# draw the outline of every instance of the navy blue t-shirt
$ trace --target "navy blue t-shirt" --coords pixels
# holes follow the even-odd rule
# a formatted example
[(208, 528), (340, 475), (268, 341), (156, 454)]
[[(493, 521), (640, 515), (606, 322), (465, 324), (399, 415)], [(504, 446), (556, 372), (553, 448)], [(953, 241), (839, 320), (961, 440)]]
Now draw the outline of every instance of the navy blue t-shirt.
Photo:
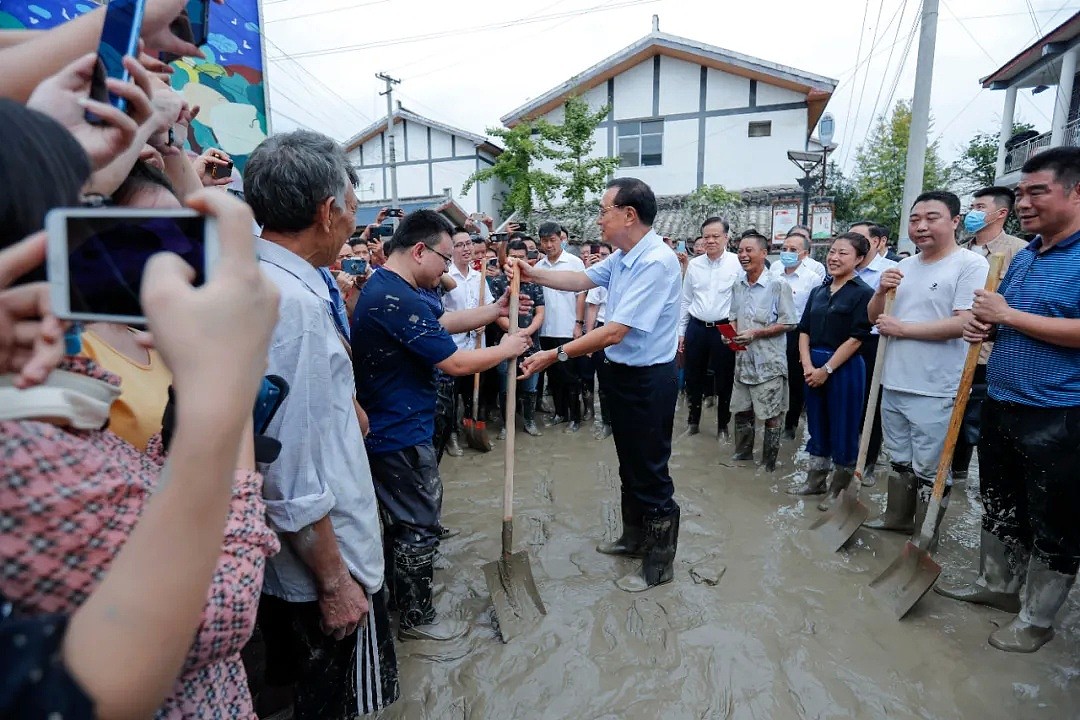
[(365, 285), (355, 307), (351, 340), (358, 401), (367, 413), (370, 423), (370, 432), (365, 441), (370, 454), (379, 455), (430, 442), (433, 435), (437, 388), (434, 365), (448, 358), (458, 350), (452, 338), (441, 325), (432, 304), (400, 276), (384, 267), (374, 274)]

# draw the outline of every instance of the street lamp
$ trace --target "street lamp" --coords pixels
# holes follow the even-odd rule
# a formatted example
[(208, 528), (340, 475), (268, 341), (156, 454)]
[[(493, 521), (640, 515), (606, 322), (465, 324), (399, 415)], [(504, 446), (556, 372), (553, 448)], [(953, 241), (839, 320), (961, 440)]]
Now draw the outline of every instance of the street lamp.
[(805, 174), (802, 178), (798, 178), (797, 182), (803, 191), (802, 224), (809, 226), (809, 210), (811, 190), (814, 182), (812, 176), (813, 172), (822, 165), (824, 158), (824, 152), (787, 151), (787, 158)]

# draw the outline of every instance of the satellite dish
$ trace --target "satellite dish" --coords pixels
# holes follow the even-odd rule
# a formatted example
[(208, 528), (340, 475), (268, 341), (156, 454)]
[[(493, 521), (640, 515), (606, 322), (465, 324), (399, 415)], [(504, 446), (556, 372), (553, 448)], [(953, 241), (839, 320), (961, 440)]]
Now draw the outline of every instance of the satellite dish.
[(829, 147), (833, 140), (835, 128), (835, 121), (832, 113), (825, 113), (819, 122), (818, 129), (819, 139), (824, 147)]

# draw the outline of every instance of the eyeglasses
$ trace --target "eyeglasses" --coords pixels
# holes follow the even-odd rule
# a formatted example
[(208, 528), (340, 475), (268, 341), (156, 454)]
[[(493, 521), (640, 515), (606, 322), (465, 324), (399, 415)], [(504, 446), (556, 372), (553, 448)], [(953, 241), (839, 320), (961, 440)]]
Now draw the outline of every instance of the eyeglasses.
[(624, 205), (613, 204), (609, 206), (601, 206), (600, 208), (599, 215), (601, 218), (605, 216), (608, 211), (613, 209), (625, 207)]
[(443, 259), (445, 265), (445, 269), (449, 269), (452, 262), (451, 258), (443, 254), (434, 248), (428, 247), (426, 249), (430, 250)]

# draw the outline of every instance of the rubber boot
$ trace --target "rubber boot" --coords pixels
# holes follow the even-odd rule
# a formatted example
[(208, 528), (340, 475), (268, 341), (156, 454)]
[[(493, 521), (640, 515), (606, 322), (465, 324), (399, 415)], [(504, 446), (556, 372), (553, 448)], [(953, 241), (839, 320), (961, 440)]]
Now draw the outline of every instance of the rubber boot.
[[(502, 426), (497, 436), (497, 440), (505, 440), (507, 436), (507, 428), (505, 423), (506, 413), (507, 396), (506, 392), (500, 392), (498, 405), (502, 410), (502, 416), (498, 418), (492, 418), (488, 421), (498, 421), (502, 422)], [(517, 411), (516, 406), (514, 409), (515, 415)]]
[(867, 463), (864, 469), (863, 475), (861, 479), (861, 485), (864, 487), (873, 487), (876, 483), (877, 463)]
[(623, 495), (621, 500), (622, 532), (621, 536), (612, 543), (602, 543), (596, 547), (597, 551), (604, 554), (639, 558), (644, 556), (643, 545), (644, 547), (645, 533), (642, 515), (636, 504), (629, 496)]
[(595, 418), (594, 394), (592, 390), (584, 390), (582, 393), (582, 406), (583, 404), (582, 421)]
[(753, 460), (753, 453), (755, 437), (755, 426), (753, 420), (748, 420), (735, 419), (735, 452), (732, 457), (733, 461)]
[(680, 515), (680, 510), (677, 505), (672, 512), (664, 516), (645, 519), (645, 552), (641, 569), (619, 579), (616, 583), (619, 588), (628, 592), (641, 592), (652, 587), (669, 583), (673, 580), (674, 559), (676, 555)]
[(1031, 653), (1036, 651), (1052, 638), (1054, 633), (1053, 624), (1056, 615), (1064, 604), (1075, 581), (1075, 574), (1070, 575), (1052, 570), (1043, 562), (1032, 555), (1028, 563), (1025, 583), (1021, 596), (1021, 609), (1016, 618), (1008, 625), (999, 629), (990, 635), (988, 641), (994, 647), (1007, 652)]
[(826, 495), (817, 506), (818, 510), (823, 511), (830, 509), (836, 502), (842, 493), (849, 485), (853, 481), (854, 471), (854, 466), (836, 466), (831, 477)]
[(863, 523), (864, 527), (876, 530), (896, 531), (909, 534), (913, 532), (916, 501), (917, 478), (910, 468), (894, 468), (888, 479), (888, 496), (886, 510), (878, 517)]
[(535, 418), (536, 392), (523, 392), (522, 408), (523, 418), (524, 419), (523, 428), (525, 432), (532, 436), (543, 436), (536, 423)]
[(463, 456), (463, 451), (460, 442), (459, 433), (455, 431), (450, 434), (446, 449), (447, 454), (454, 457), (459, 457)]
[(803, 496), (820, 494), (826, 492), (826, 484), (832, 464), (830, 458), (815, 457), (811, 456), (811, 468), (808, 471), (806, 480), (802, 484), (789, 489), (785, 492), (792, 495)]
[(766, 426), (764, 431), (763, 450), (763, 461), (764, 467), (767, 472), (774, 472), (783, 430), (779, 427), (770, 427)]
[(396, 602), (401, 614), (398, 638), (403, 641), (416, 639), (445, 641), (461, 637), (469, 628), (462, 620), (438, 619), (432, 601), (432, 589), (435, 549), (415, 550), (395, 546), (394, 553), (394, 591)]
[(1008, 541), (1002, 539), (983, 528), (981, 533), (979, 574), (972, 583), (956, 585), (939, 583), (933, 588), (937, 594), (956, 600), (988, 606), (1010, 613), (1018, 613), (1021, 607), (1019, 593), (1025, 568), (1026, 552), (1022, 544), (1014, 540)]
[[(913, 531), (913, 542), (917, 539), (921, 532), (923, 521), (928, 510), (932, 488), (932, 483), (922, 481), (918, 489)], [(947, 510), (951, 493), (951, 486), (946, 485), (940, 505), (940, 509), (937, 516), (934, 520), (934, 526), (932, 538), (928, 551), (932, 554), (936, 552), (940, 537), (940, 528)]]
[(595, 430), (593, 435), (596, 440), (603, 440), (612, 435), (613, 431), (610, 424), (605, 423)]

